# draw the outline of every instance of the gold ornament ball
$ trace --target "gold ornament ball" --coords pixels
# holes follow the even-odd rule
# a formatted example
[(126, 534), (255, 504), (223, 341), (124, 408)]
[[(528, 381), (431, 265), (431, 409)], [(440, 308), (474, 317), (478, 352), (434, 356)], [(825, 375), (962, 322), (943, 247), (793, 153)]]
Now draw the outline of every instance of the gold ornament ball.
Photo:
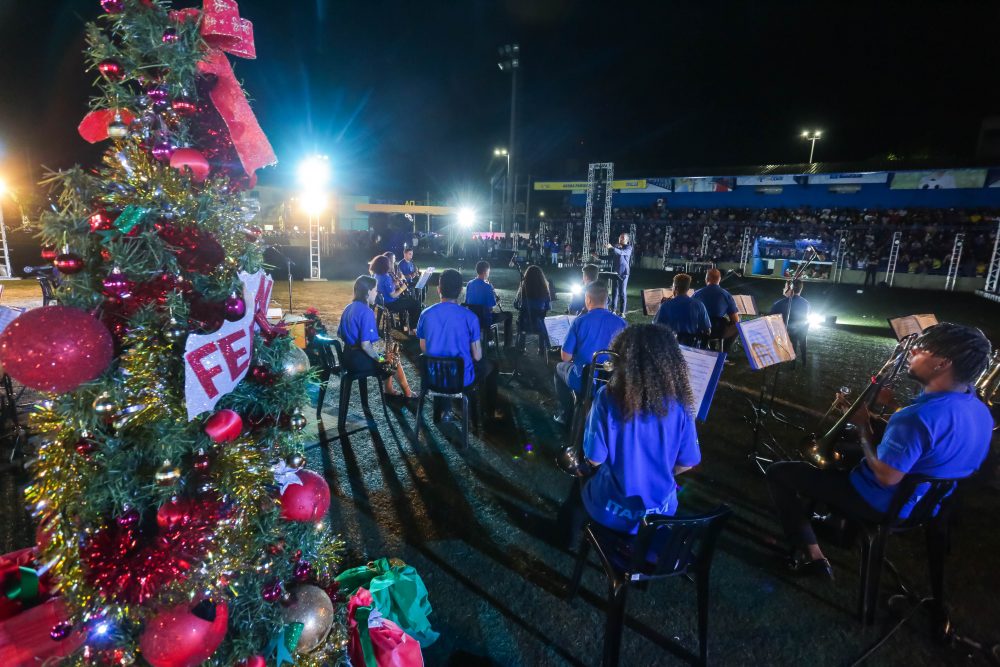
[(292, 430), (297, 431), (303, 430), (307, 425), (308, 421), (306, 417), (302, 414), (300, 410), (296, 409), (290, 417), (289, 420), (289, 425)]
[(326, 638), (334, 622), (334, 606), (328, 595), (320, 588), (310, 585), (301, 585), (292, 589), (292, 602), (282, 611), (282, 618), (285, 623), (303, 623), (303, 630), (296, 647), (296, 651), (307, 653), (317, 648)]
[(281, 372), (288, 377), (295, 377), (309, 371), (310, 367), (310, 363), (308, 357), (304, 351), (296, 346), (292, 346), (284, 356), (281, 363)]
[[(286, 456), (285, 461), (288, 467), (297, 469), (302, 468), (306, 465), (306, 458), (300, 453), (293, 453)], [(292, 418), (294, 419), (295, 415), (293, 414)]]
[(169, 486), (175, 484), (179, 479), (181, 475), (180, 468), (173, 465), (170, 460), (165, 460), (162, 466), (156, 472), (154, 476), (158, 485), (163, 486)]

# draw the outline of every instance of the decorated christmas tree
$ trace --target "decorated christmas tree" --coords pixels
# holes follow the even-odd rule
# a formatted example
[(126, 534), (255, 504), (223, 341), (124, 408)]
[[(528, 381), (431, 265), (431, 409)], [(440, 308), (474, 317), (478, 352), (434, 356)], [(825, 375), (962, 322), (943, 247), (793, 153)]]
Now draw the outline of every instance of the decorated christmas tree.
[(265, 319), (271, 284), (264, 270), (260, 230), (252, 223), (258, 208), (249, 194), (257, 170), (276, 161), (225, 55), (254, 58), (252, 27), (232, 0), (206, 0), (203, 9), (172, 10), (161, 0), (100, 0), (101, 15), (87, 26), (87, 56), (97, 92), (79, 130), (86, 141), (108, 143), (102, 165), (93, 171), (77, 168), (50, 174), (51, 205), (40, 218), (42, 247), (62, 276), (57, 305), (29, 310), (0, 336), (0, 362), (17, 381), (44, 394), (31, 421), (39, 442), (26, 497), (39, 528), (35, 562), (20, 572), (50, 599), (25, 611), (24, 635), (0, 648), (0, 664), (34, 664), (37, 658), (63, 657), (61, 664), (170, 666), (219, 665), (336, 664), (346, 639), (335, 607), (338, 542), (325, 521), (330, 492), (322, 477), (303, 468), (302, 437), (309, 360), (282, 328)]

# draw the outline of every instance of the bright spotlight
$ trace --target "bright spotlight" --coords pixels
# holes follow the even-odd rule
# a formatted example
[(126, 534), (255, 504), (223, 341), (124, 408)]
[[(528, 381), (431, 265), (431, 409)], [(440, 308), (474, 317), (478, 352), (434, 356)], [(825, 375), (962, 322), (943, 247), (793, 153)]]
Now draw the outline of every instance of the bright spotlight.
[(570, 292), (571, 291), (572, 296), (577, 296), (581, 294), (583, 290), (582, 291), (582, 287), (578, 284), (571, 286)]
[(327, 198), (324, 193), (317, 191), (306, 191), (300, 197), (300, 204), (304, 212), (310, 216), (316, 216), (323, 212), (327, 206)]
[(305, 159), (299, 164), (298, 171), (298, 179), (302, 187), (308, 191), (315, 191), (320, 190), (326, 186), (330, 179), (331, 173), (331, 169), (328, 157), (324, 155), (314, 155)]
[(469, 229), (473, 227), (476, 218), (474, 210), (470, 207), (463, 207), (458, 210), (457, 219), (459, 226), (465, 229)]
[(821, 314), (815, 313), (811, 313), (808, 317), (808, 325), (811, 327), (816, 327), (821, 325), (825, 321), (825, 316)]

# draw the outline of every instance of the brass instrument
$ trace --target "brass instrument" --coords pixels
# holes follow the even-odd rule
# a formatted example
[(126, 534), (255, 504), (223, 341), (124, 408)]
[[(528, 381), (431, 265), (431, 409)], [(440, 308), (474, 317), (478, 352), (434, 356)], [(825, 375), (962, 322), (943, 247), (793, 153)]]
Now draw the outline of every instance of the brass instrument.
[(911, 334), (898, 342), (894, 351), (878, 371), (872, 376), (871, 381), (839, 419), (820, 438), (813, 434), (806, 440), (807, 448), (803, 458), (820, 469), (845, 466), (847, 462), (843, 451), (838, 448), (851, 419), (861, 406), (869, 409), (878, 398), (881, 391), (892, 383), (903, 368), (917, 338), (917, 334)]
[[(583, 394), (578, 401), (571, 426), (570, 445), (563, 449), (556, 459), (557, 466), (569, 475), (580, 478), (587, 477), (593, 472), (583, 453), (584, 430), (594, 397), (599, 386), (607, 384), (618, 360), (618, 355), (610, 350), (600, 350), (594, 354), (588, 367), (590, 374), (583, 388)], [(605, 361), (599, 363), (597, 359), (602, 356), (607, 357)]]
[(990, 410), (994, 421), (994, 430), (1000, 429), (1000, 403), (995, 403), (994, 400), (1000, 390), (1000, 350), (994, 352), (989, 365), (975, 383), (976, 394)]

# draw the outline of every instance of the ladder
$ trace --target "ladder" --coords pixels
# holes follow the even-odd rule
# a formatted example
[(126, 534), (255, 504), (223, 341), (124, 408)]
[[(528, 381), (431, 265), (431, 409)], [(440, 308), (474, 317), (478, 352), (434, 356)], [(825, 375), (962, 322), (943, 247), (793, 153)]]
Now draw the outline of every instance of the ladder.
[(673, 229), (671, 225), (666, 225), (664, 232), (664, 239), (662, 251), (662, 266), (665, 268), (667, 264), (667, 260), (670, 254), (672, 248), (673, 234)]
[(886, 281), (887, 285), (892, 287), (901, 243), (902, 231), (897, 231), (893, 234), (887, 270)]
[(703, 233), (701, 245), (700, 258), (703, 261), (705, 261), (708, 254), (708, 250), (710, 242), (711, 236), (710, 227), (708, 223), (706, 223)]
[(955, 237), (949, 265), (948, 272), (945, 283), (945, 289), (949, 291), (953, 291), (956, 285), (964, 243), (964, 233), (957, 233)]
[(518, 250), (519, 234), (519, 226), (517, 222), (514, 222), (513, 227), (512, 245), (512, 249), (516, 256)]
[(748, 226), (744, 228), (741, 246), (740, 271), (745, 272), (748, 261), (752, 251), (753, 239), (753, 228)]
[(589, 257), (591, 253), (591, 241), (594, 206), (598, 198), (597, 186), (599, 179), (599, 172), (604, 172), (604, 184), (602, 201), (603, 209), (603, 217), (602, 224), (598, 231), (596, 241), (593, 249), (594, 253), (603, 252), (606, 248), (610, 231), (613, 175), (614, 163), (590, 163), (588, 167), (588, 176), (582, 248), (582, 257)]
[(1000, 219), (998, 219), (998, 227), (986, 281), (984, 291), (989, 293), (998, 294), (998, 283), (1000, 283)]
[(310, 274), (308, 280), (313, 281), (317, 281), (322, 280), (321, 275), (320, 244), (320, 239), (319, 224), (316, 216), (312, 216), (309, 221), (309, 239), (310, 261)]
[(3, 216), (2, 209), (2, 204), (0, 204), (0, 242), (2, 242), (2, 255), (0, 255), (0, 279), (13, 279), (8, 242), (7, 238), (6, 227)]

